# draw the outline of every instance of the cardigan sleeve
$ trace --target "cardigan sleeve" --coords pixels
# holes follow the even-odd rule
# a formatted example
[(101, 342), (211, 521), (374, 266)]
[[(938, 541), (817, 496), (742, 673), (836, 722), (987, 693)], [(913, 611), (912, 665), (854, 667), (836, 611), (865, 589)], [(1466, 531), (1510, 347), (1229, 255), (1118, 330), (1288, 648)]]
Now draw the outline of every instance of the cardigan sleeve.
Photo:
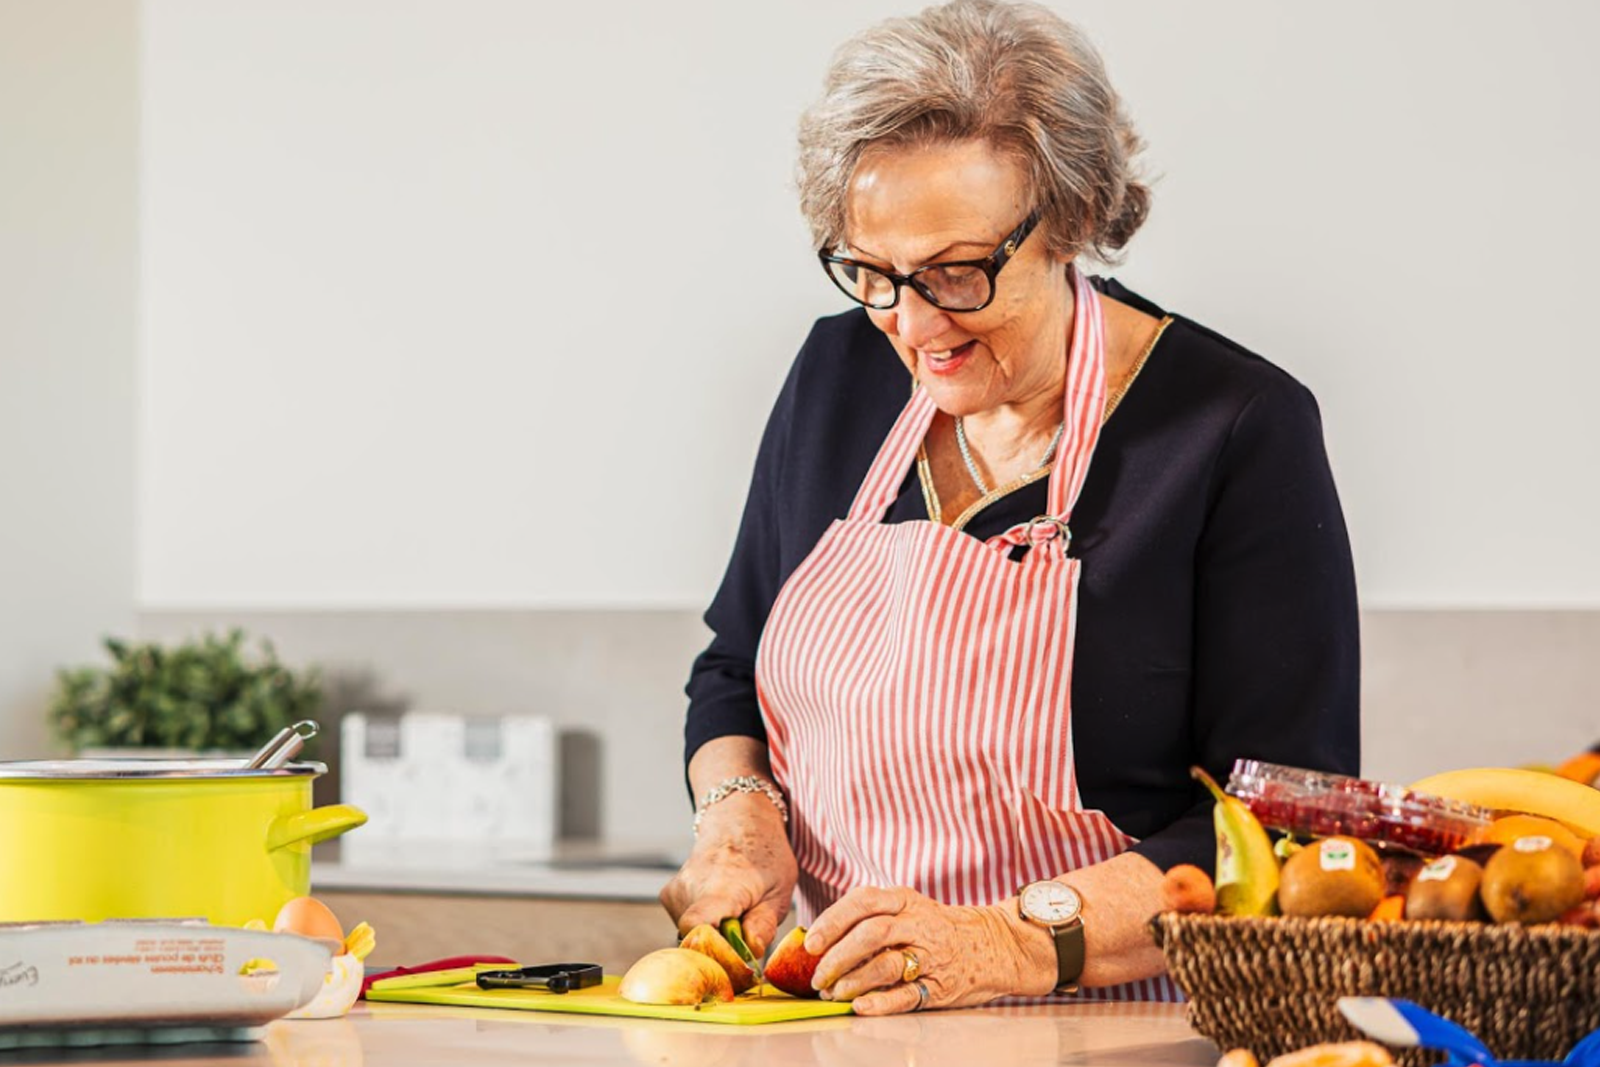
[(801, 361), (796, 359), (770, 415), (759, 449), (732, 555), (719, 588), (703, 619), (714, 635), (707, 648), (694, 660), (685, 692), (690, 698), (685, 727), (685, 767), (702, 744), (721, 736), (744, 736), (767, 739), (756, 696), (755, 661), (761, 634), (782, 582), (781, 532), (785, 528), (777, 509), (783, 493), (783, 460), (795, 412)]
[[(1349, 774), (1359, 773), (1359, 622), (1351, 548), (1324, 446), (1318, 406), (1309, 392), (1284, 374), (1251, 396), (1242, 406), (1212, 471), (1208, 511), (1196, 552), (1192, 714), (1193, 758), (1224, 785), (1235, 759), (1247, 758)], [(1194, 805), (1169, 826), (1148, 836), (1134, 848), (1164, 869), (1185, 862), (1213, 871), (1216, 850), (1209, 795), (1196, 785)]]

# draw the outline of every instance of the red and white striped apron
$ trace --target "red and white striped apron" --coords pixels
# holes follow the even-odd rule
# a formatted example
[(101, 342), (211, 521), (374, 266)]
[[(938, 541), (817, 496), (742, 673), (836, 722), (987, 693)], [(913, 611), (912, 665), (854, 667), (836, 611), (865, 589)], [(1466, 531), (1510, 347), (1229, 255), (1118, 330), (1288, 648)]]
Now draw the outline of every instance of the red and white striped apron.
[[(1068, 522), (1094, 453), (1105, 405), (1104, 322), (1099, 297), (1074, 266), (1075, 309), (1064, 402), (1065, 429), (1049, 479), (1049, 514), (985, 541), (929, 521), (882, 523), (916, 457), (937, 409), (924, 390), (917, 388), (884, 442), (845, 519), (835, 521), (780, 591), (764, 628), (755, 679), (775, 776), (791, 799), (791, 836), (798, 862), (802, 924), (854, 887), (906, 885), (948, 904), (979, 905), (1006, 899), (1023, 884), (1110, 859), (1134, 843), (1101, 812), (1082, 809), (1075, 776), (1069, 702), (1080, 561), (1068, 556)], [(1083, 992), (1095, 999), (1180, 999), (1170, 980), (1161, 978)], [(1007, 554), (1022, 543), (1032, 546), (1019, 561)]]

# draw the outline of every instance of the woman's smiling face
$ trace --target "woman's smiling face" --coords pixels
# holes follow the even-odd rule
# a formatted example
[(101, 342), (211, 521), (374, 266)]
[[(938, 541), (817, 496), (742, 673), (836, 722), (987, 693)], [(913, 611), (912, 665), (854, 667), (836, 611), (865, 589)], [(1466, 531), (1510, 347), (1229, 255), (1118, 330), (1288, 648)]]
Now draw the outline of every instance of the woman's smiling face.
[[(941, 411), (962, 417), (1060, 390), (1073, 300), (1063, 262), (1051, 255), (1036, 230), (996, 277), (993, 303), (977, 312), (948, 312), (933, 306), (909, 286), (902, 286), (896, 306), (867, 312)], [(950, 144), (870, 150), (860, 160), (849, 187), (845, 255), (904, 274), (933, 263), (983, 259), (1033, 210), (1022, 168), (981, 141), (964, 141)]]

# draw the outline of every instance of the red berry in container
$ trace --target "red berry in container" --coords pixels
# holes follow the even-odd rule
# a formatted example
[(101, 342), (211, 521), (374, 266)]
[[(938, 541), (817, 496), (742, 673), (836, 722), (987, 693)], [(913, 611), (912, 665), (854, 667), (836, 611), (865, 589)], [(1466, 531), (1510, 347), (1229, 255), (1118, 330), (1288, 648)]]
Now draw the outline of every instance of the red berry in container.
[(1490, 823), (1492, 813), (1479, 807), (1417, 793), (1402, 786), (1307, 769), (1289, 767), (1252, 760), (1237, 760), (1227, 790), (1244, 800), (1264, 826), (1303, 836), (1318, 837), (1347, 836), (1381, 847), (1398, 847), (1426, 855), (1441, 855), (1459, 848)]

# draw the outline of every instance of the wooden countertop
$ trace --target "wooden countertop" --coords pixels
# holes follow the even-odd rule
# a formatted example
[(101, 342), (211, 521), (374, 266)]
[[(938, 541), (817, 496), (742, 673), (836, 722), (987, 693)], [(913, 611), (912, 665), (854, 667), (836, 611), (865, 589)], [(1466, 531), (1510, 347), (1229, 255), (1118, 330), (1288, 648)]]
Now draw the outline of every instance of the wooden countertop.
[[(1186, 1026), (1181, 1005), (1087, 1003), (932, 1012), (885, 1018), (843, 1018), (747, 1027), (396, 1004), (358, 1004), (348, 1017), (323, 1021), (279, 1021), (268, 1026), (265, 1041), (236, 1047), (184, 1046), (94, 1056), (99, 1067), (170, 1061), (189, 1067), (385, 1067), (586, 1065), (642, 1067), (951, 1067), (1077, 1065), (1101, 1067), (1149, 1067), (1216, 1064), (1218, 1050)], [(27, 1063), (80, 1062), (85, 1053), (77, 1051), (56, 1060), (43, 1053), (29, 1053)]]

